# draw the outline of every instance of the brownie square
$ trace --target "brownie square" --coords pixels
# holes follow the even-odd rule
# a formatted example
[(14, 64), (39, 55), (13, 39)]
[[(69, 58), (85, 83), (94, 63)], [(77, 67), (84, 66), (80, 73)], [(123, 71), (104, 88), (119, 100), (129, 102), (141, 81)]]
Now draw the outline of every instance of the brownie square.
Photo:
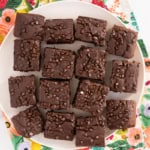
[(112, 91), (119, 92), (127, 92), (132, 93), (136, 92), (137, 88), (138, 79), (139, 69), (139, 63), (134, 61), (130, 62), (126, 60), (113, 60), (112, 63), (112, 72), (110, 80), (110, 88)]
[(71, 79), (73, 75), (74, 70), (74, 66), (75, 56), (73, 51), (69, 50), (60, 49), (52, 48), (47, 48), (49, 47), (45, 48), (44, 53), (42, 72), (42, 74), (45, 78), (46, 77), (54, 79)]
[(51, 112), (47, 112), (46, 117), (46, 122), (45, 126), (44, 137), (52, 139), (67, 140), (73, 140), (74, 136), (75, 120), (75, 115), (72, 113), (59, 113)]
[(15, 128), (19, 134), (20, 134), (24, 137), (29, 138), (35, 135), (40, 133), (41, 131), (42, 133), (43, 127), (43, 120), (41, 115), (38, 109), (36, 108), (38, 107), (33, 106), (29, 108), (23, 111), (22, 111), (12, 118), (12, 121), (15, 127)]
[(70, 82), (68, 81), (58, 81), (42, 79), (40, 80), (39, 93), (39, 104), (41, 108), (54, 110), (65, 109), (69, 108), (70, 104)]
[(95, 125), (99, 126), (104, 127), (104, 122), (105, 120), (103, 115), (98, 116), (100, 117), (94, 116), (89, 116), (85, 117), (81, 116), (83, 117), (78, 117), (76, 122), (77, 126), (82, 126), (91, 125)]
[(82, 80), (84, 81), (80, 81), (75, 98), (74, 106), (78, 109), (80, 109), (84, 111), (89, 112), (94, 115), (102, 114), (104, 107), (104, 106), (106, 102), (106, 97), (109, 91), (109, 89), (108, 87), (103, 85), (99, 83), (92, 82), (88, 80)]
[(43, 31), (44, 21), (44, 17), (40, 15), (34, 14), (18, 13), (17, 14), (15, 23), (14, 32), (14, 36), (19, 37), (25, 39), (35, 39), (42, 40), (43, 38), (43, 33), (44, 29)]
[(40, 69), (40, 50), (41, 44), (39, 40), (18, 40), (18, 39), (14, 41), (14, 65), (13, 67), (15, 71), (22, 71), (26, 72), (31, 71), (39, 71)]
[(9, 85), (10, 99), (11, 107), (16, 107), (25, 106), (34, 105), (36, 104), (35, 89), (36, 89), (35, 84), (35, 78), (32, 74), (31, 76), (24, 76), (10, 77), (8, 83), (9, 81)]
[(46, 20), (44, 28), (45, 30), (45, 41), (48, 43), (46, 44), (62, 43), (72, 43), (74, 40), (74, 26), (73, 19), (55, 19), (51, 20)]
[(96, 118), (94, 117), (89, 117), (87, 118), (77, 118), (76, 129), (76, 146), (97, 146), (104, 147), (105, 145), (105, 132), (104, 127), (101, 127), (98, 122)]
[(107, 52), (111, 54), (118, 55), (116, 56), (121, 56), (127, 58), (132, 58), (134, 55), (136, 43), (137, 38), (138, 34), (138, 33), (130, 29), (125, 28), (127, 27), (123, 27), (116, 25), (115, 24), (110, 35), (107, 46)]
[(79, 78), (87, 78), (91, 79), (104, 80), (105, 73), (106, 57), (106, 53), (103, 51), (96, 48), (88, 47), (81, 47), (78, 51), (76, 59), (75, 71), (75, 75)]
[(136, 126), (135, 125), (136, 117), (136, 102), (132, 100), (107, 100), (106, 103), (106, 114), (107, 124), (110, 129), (126, 129), (132, 127)]
[(80, 16), (77, 19), (76, 30), (75, 34), (75, 38), (82, 41), (94, 43), (94, 44), (99, 46), (103, 46), (105, 45), (105, 41), (106, 31), (107, 21), (105, 20), (97, 19), (88, 17)]

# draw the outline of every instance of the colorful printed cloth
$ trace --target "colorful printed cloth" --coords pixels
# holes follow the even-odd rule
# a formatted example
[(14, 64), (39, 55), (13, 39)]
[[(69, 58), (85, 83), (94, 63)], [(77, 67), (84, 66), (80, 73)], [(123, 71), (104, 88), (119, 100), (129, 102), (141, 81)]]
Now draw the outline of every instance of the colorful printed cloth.
[[(149, 73), (150, 69), (150, 60), (148, 57), (148, 53), (146, 50), (144, 43), (142, 39), (138, 39), (139, 47), (140, 45), (145, 61), (146, 72), (145, 76), (146, 80), (145, 81), (145, 87), (144, 94), (141, 100), (141, 102), (138, 108), (137, 109), (137, 125), (135, 128), (131, 128), (127, 130), (118, 130), (113, 133), (113, 134), (106, 138), (106, 148), (94, 147), (87, 148), (81, 149), (79, 150), (136, 150), (141, 150), (145, 149), (146, 150), (150, 149), (150, 102), (149, 104), (150, 98), (150, 81), (148, 78)], [(46, 4), (50, 2), (57, 1), (55, 0), (0, 0), (0, 45), (11, 28), (14, 24), (15, 20), (16, 12), (27, 12), (42, 5)], [(118, 17), (126, 26), (134, 29), (138, 31), (139, 31), (139, 29), (134, 14), (131, 9), (127, 0), (83, 0), (94, 4), (104, 8), (111, 12), (112, 12), (112, 14)], [(53, 148), (49, 148), (45, 146), (43, 146), (28, 139), (24, 138), (17, 133), (13, 126), (8, 120), (5, 116), (5, 114), (3, 114), (6, 123), (6, 127), (8, 128), (13, 145), (15, 150), (54, 150)]]

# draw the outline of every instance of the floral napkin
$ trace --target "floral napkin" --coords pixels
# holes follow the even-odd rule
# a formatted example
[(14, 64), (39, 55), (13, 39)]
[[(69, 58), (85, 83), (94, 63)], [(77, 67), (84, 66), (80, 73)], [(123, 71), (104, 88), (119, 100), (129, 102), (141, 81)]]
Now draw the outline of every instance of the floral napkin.
[[(150, 60), (148, 57), (148, 53), (144, 44), (143, 40), (139, 36), (138, 43), (140, 47), (144, 57), (146, 70), (145, 77), (145, 85), (144, 94), (137, 109), (137, 122), (135, 128), (131, 128), (127, 130), (117, 130), (112, 134), (106, 138), (106, 148), (94, 147), (89, 147), (82, 149), (76, 149), (79, 150), (134, 150), (150, 150), (150, 102), (149, 104), (150, 98), (150, 81), (148, 77), (150, 69)], [(0, 44), (1, 44), (9, 31), (14, 24), (16, 15), (16, 12), (28, 12), (42, 5), (44, 5), (50, 2), (59, 1), (57, 0), (0, 0)], [(85, 1), (99, 6), (109, 11), (114, 15), (118, 17), (126, 26), (135, 30), (139, 31), (139, 28), (136, 19), (132, 10), (127, 0), (80, 0)], [(49, 148), (43, 145), (34, 142), (29, 139), (24, 138), (18, 134), (12, 124), (8, 120), (3, 112), (3, 116), (11, 138), (15, 150), (54, 150), (54, 148)]]

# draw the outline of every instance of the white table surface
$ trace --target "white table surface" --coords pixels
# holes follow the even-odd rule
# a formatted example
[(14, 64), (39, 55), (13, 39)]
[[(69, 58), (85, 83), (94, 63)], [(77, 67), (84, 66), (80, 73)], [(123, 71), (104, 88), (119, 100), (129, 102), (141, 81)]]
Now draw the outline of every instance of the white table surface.
[[(148, 51), (150, 52), (150, 19), (149, 15), (150, 13), (150, 0), (129, 0), (131, 4), (133, 10), (137, 19), (137, 20), (140, 30), (141, 35), (144, 40)], [(0, 150), (13, 150), (11, 142), (8, 134), (5, 133), (8, 133), (6, 128), (4, 128), (4, 123), (2, 119), (1, 114), (0, 115)]]

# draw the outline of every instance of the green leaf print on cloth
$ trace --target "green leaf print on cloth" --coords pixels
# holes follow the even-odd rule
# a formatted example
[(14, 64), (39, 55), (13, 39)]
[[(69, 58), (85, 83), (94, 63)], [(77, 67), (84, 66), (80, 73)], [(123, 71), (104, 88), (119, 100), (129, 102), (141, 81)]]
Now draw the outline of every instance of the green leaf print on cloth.
[(140, 143), (135, 146), (128, 145), (130, 144), (125, 140), (119, 140), (117, 141), (116, 141), (113, 143), (107, 145), (107, 146), (112, 148), (114, 150), (130, 150), (130, 148), (133, 150), (133, 147), (135, 149), (143, 147), (145, 145), (142, 143)]
[(145, 106), (142, 104), (140, 107), (140, 115), (144, 115)]
[(24, 0), (25, 3), (28, 9), (28, 11), (31, 11), (33, 8), (29, 2), (27, 1), (29, 0)]
[(112, 143), (107, 145), (107, 146), (115, 149), (120, 148), (130, 148), (130, 146), (126, 140), (118, 140)]
[[(145, 106), (142, 104), (141, 103), (140, 110), (140, 116), (143, 126), (146, 127), (150, 126), (150, 113), (149, 106)], [(147, 95), (149, 94), (144, 94)], [(148, 95), (148, 97), (149, 97), (149, 96)]]
[(139, 29), (135, 16), (133, 12), (130, 13), (131, 24), (134, 26), (135, 26), (136, 30), (139, 31)]
[(14, 149), (17, 150), (18, 150), (18, 145), (23, 142), (23, 137), (21, 136), (17, 136), (13, 134), (12, 137), (12, 142), (14, 146)]
[(135, 148), (139, 148), (144, 147), (144, 143), (140, 143), (137, 145), (132, 147)]
[(6, 4), (5, 8), (0, 9), (0, 16), (2, 16), (2, 14), (3, 10), (7, 8), (16, 9), (22, 2), (22, 0), (8, 0), (8, 2)]
[(146, 100), (150, 100), (150, 94), (144, 94), (144, 96), (143, 96)]
[[(33, 9), (38, 7), (39, 5), (39, 0), (37, 0), (33, 3), (35, 4), (30, 3), (28, 0), (24, 0), (25, 3), (28, 9), (28, 11), (34, 10)], [(33, 7), (33, 5), (34, 5), (34, 6)]]
[(150, 92), (150, 88), (145, 89), (149, 92)]
[(45, 146), (42, 146), (42, 149), (40, 150), (51, 150), (53, 149)]
[(147, 117), (143, 115), (139, 116), (141, 117), (141, 120), (144, 127), (146, 127), (150, 126), (150, 117)]
[(142, 51), (142, 53), (144, 57), (148, 57), (148, 53), (146, 49), (146, 47), (143, 40), (142, 39), (138, 39), (138, 43)]
[(36, 9), (39, 5), (39, 0), (37, 0), (36, 3), (35, 7)]
[(130, 22), (126, 20), (124, 20), (120, 17), (117, 17), (125, 24), (128, 24)]
[(91, 150), (104, 150), (104, 148), (102, 147), (92, 147)]
[(16, 9), (14, 8), (16, 8), (21, 4), (22, 0), (8, 0), (8, 2), (6, 6), (6, 8)]

